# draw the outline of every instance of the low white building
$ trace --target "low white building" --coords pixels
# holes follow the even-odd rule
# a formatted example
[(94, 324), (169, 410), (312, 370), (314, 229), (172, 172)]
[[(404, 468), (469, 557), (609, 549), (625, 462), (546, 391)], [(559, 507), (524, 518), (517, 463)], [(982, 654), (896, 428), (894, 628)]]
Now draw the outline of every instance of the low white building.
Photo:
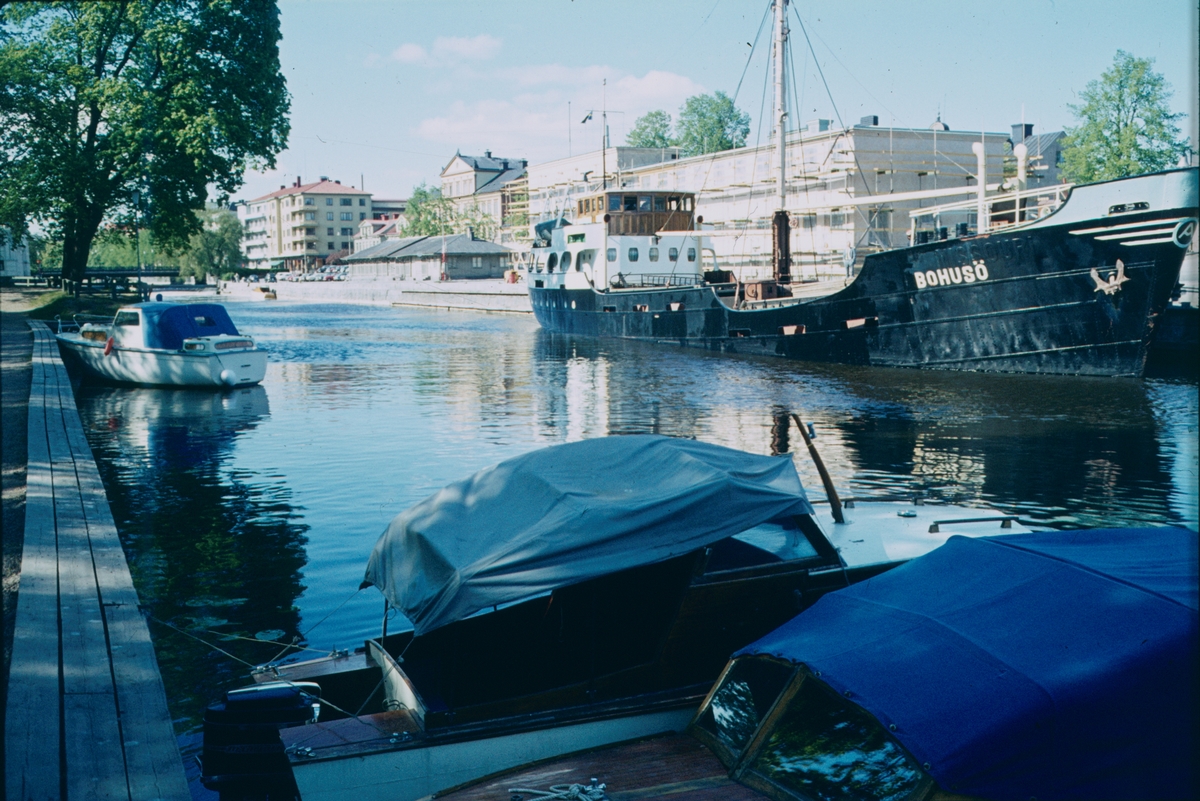
[(6, 229), (0, 232), (0, 280), (29, 276), (31, 272), (31, 267), (28, 247), (23, 241), (14, 242)]
[[(792, 218), (792, 275), (799, 280), (846, 274), (848, 262), (859, 264), (866, 253), (906, 245), (910, 210), (967, 197), (976, 183), (977, 161), (971, 146), (982, 140), (986, 156), (986, 179), (989, 185), (1002, 181), (1003, 161), (1010, 147), (1009, 133), (949, 130), (940, 120), (928, 129), (879, 127), (874, 116), (842, 130), (826, 120), (814, 120), (786, 137), (787, 208)], [(777, 206), (779, 173), (776, 144), (772, 143), (682, 159), (675, 149), (640, 149), (616, 147), (529, 167), (529, 213), (531, 226), (561, 217), (575, 220), (580, 199), (606, 189), (636, 195), (639, 190), (688, 192), (696, 195), (696, 213), (708, 230), (721, 267), (736, 270), (743, 281), (772, 276), (771, 218)], [(929, 190), (959, 194), (921, 200), (905, 197), (905, 193)]]

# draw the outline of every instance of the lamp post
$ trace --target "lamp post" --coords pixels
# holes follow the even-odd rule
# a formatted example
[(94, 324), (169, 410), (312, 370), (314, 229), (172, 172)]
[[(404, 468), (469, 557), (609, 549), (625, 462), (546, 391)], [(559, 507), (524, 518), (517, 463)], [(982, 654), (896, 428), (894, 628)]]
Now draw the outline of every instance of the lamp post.
[(139, 301), (143, 299), (142, 280), (142, 260), (140, 250), (140, 208), (141, 192), (135, 189), (132, 194), (132, 198), (135, 212), (135, 237), (137, 257), (137, 278), (136, 289)]

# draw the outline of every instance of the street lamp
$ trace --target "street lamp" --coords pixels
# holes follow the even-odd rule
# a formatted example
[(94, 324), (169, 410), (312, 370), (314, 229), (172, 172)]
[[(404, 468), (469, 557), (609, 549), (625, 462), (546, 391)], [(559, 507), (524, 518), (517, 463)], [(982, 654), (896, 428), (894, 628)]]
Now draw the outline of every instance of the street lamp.
[(137, 257), (137, 282), (136, 287), (139, 301), (142, 299), (142, 260), (140, 250), (140, 208), (141, 192), (135, 189), (132, 193), (132, 199), (135, 210), (135, 237)]

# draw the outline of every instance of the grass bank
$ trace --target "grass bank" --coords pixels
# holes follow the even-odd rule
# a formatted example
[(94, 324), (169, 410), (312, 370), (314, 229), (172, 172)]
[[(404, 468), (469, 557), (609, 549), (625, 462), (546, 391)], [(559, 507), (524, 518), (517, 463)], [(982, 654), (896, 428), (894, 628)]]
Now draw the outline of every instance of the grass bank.
[(78, 299), (62, 291), (49, 291), (42, 294), (37, 300), (35, 305), (28, 309), (27, 314), (30, 318), (51, 321), (57, 316), (69, 321), (74, 315), (86, 315), (100, 317), (111, 320), (118, 308), (127, 303), (128, 299), (114, 300), (109, 297), (94, 295), (81, 295)]

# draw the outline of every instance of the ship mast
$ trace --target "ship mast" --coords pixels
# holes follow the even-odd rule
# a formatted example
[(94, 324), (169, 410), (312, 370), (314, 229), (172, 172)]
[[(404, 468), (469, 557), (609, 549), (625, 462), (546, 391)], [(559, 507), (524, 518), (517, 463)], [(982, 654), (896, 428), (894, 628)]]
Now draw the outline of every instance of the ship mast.
[(774, 277), (777, 284), (786, 285), (791, 283), (790, 230), (789, 218), (786, 208), (786, 137), (785, 72), (784, 55), (787, 33), (785, 17), (787, 0), (774, 0), (775, 17), (774, 58), (775, 120), (775, 132), (779, 169), (777, 180), (778, 205), (773, 218), (773, 253)]

